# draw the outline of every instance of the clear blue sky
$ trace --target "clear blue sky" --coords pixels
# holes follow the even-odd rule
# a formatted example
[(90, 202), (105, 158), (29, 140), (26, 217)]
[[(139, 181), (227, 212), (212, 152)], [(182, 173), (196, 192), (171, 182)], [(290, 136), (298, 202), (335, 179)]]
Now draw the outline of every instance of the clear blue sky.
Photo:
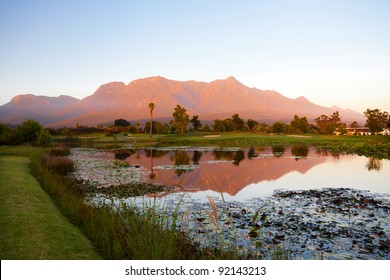
[(176, 80), (187, 80), (208, 81), (234, 76), (247, 86), (275, 90), (292, 99), (303, 95), (313, 102), (326, 106), (336, 105), (361, 112), (368, 107), (390, 111), (390, 1), (344, 1), (340, 0), (276, 1), (267, 0), (247, 1), (180, 0), (174, 1), (82, 1), (0, 0), (0, 104), (5, 104), (15, 95), (29, 93), (52, 96), (65, 94), (80, 98), (90, 95), (102, 84), (113, 81), (122, 81), (126, 83), (139, 78), (159, 75)]

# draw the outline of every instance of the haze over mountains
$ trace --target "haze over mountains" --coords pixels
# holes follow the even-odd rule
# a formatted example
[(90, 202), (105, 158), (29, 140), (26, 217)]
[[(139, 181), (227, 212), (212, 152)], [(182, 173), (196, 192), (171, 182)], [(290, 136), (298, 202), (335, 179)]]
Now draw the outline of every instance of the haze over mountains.
[(173, 108), (178, 104), (185, 107), (189, 116), (198, 115), (201, 121), (230, 117), (237, 112), (244, 119), (251, 118), (255, 120), (266, 122), (283, 121), (290, 122), (295, 114), (308, 117), (309, 122), (322, 114), (329, 115), (338, 110), (343, 122), (349, 123), (353, 121), (364, 122), (363, 114), (348, 109), (344, 110), (336, 107), (329, 108), (314, 104), (304, 97), (293, 99), (284, 96), (274, 91), (247, 87), (232, 77), (222, 80), (216, 80), (209, 83), (192, 81), (176, 81), (157, 76), (132, 81), (127, 85), (122, 82), (113, 82), (100, 86), (95, 93), (81, 100), (65, 95), (54, 97), (38, 96), (30, 94), (16, 96), (7, 104), (0, 106), (0, 121), (4, 123), (19, 123), (29, 118), (33, 118), (45, 125), (51, 127), (74, 126), (78, 124), (91, 126), (99, 124), (111, 123), (116, 119), (122, 118), (133, 122), (146, 120), (150, 117), (148, 105), (151, 101), (155, 104), (154, 119), (172, 119)]

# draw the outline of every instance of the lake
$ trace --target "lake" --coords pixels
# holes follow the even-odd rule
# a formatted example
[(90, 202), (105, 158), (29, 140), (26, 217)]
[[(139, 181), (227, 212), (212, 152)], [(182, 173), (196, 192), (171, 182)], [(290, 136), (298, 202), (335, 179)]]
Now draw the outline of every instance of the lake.
[[(120, 210), (123, 203), (143, 208), (146, 203), (157, 203), (170, 216), (175, 213), (182, 217), (176, 225), (201, 246), (226, 246), (252, 252), (262, 258), (273, 258), (274, 246), (283, 246), (288, 258), (319, 259), (390, 259), (390, 190), (389, 185), (390, 161), (355, 155), (336, 154), (304, 146), (267, 146), (246, 148), (186, 147), (132, 148), (109, 150), (87, 149), (72, 149), (71, 157), (77, 165), (73, 177), (84, 185), (89, 185), (92, 191), (85, 201), (96, 207), (111, 205)], [(180, 187), (162, 188), (160, 192), (140, 197), (129, 197), (126, 192), (116, 192), (124, 186), (134, 184), (145, 184)], [(216, 211), (213, 215), (213, 202), (216, 206)], [(117, 188), (114, 192), (103, 191)]]
[[(168, 186), (179, 184), (196, 199), (204, 199), (209, 195), (218, 195), (223, 192), (225, 199), (241, 201), (272, 194), (275, 189), (302, 190), (321, 188), (337, 188), (337, 187), (358, 189), (381, 193), (390, 193), (390, 161), (367, 158), (363, 156), (333, 154), (329, 152), (320, 152), (313, 148), (302, 146), (293, 146), (289, 147), (271, 147), (233, 148), (194, 147), (154, 148), (114, 150), (106, 150), (84, 149), (84, 156), (92, 160), (92, 164), (102, 161), (108, 164), (115, 162), (128, 163), (128, 169), (123, 168), (122, 172), (111, 173), (106, 175), (106, 184), (112, 184), (125, 183), (135, 179)], [(107, 171), (102, 167), (91, 167), (89, 177), (99, 177)], [(134, 173), (131, 179), (127, 178), (130, 173)]]

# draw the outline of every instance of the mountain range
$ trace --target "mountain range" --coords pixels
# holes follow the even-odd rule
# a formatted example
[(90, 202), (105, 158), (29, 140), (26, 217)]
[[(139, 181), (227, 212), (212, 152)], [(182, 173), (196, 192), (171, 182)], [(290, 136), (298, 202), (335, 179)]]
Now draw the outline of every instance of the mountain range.
[(29, 118), (33, 118), (48, 127), (76, 126), (78, 124), (90, 126), (111, 123), (116, 119), (122, 118), (133, 122), (137, 121), (144, 122), (149, 118), (149, 111), (148, 104), (152, 102), (156, 105), (153, 114), (156, 120), (171, 119), (174, 108), (178, 104), (186, 108), (190, 116), (199, 115), (199, 120), (204, 121), (229, 117), (236, 113), (245, 119), (249, 118), (268, 123), (276, 121), (283, 121), (290, 122), (295, 114), (302, 117), (306, 116), (310, 122), (322, 114), (329, 115), (338, 110), (343, 121), (347, 123), (354, 121), (364, 122), (363, 114), (347, 109), (346, 110), (336, 107), (327, 108), (313, 103), (302, 96), (295, 99), (288, 98), (275, 91), (247, 87), (233, 77), (213, 81), (209, 83), (193, 81), (175, 81), (158, 76), (135, 80), (126, 85), (122, 82), (113, 82), (102, 85), (91, 95), (81, 100), (65, 95), (54, 97), (40, 96), (29, 94), (15, 96), (9, 103), (0, 106), (0, 121), (4, 123), (19, 123)]

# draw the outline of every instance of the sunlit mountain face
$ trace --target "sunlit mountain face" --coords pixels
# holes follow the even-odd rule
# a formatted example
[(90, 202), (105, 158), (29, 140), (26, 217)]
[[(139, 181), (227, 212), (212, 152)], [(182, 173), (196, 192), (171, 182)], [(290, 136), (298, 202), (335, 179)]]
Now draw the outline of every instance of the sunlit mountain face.
[[(0, 121), (7, 123), (19, 123), (28, 118), (34, 118), (47, 126), (57, 127), (68, 126), (76, 126), (77, 123), (90, 126), (100, 124), (111, 123), (116, 119), (121, 118), (129, 120), (147, 120), (149, 116), (148, 104), (152, 101), (155, 105), (154, 118), (158, 119), (171, 118), (173, 110), (177, 104), (185, 107), (189, 115), (199, 115), (201, 120), (210, 120), (229, 117), (237, 113), (243, 118), (250, 118), (266, 122), (277, 121), (291, 121), (294, 115), (306, 116), (309, 121), (323, 114), (328, 115), (334, 112), (334, 108), (328, 108), (312, 103), (304, 97), (293, 99), (284, 96), (278, 92), (247, 87), (231, 76), (226, 79), (216, 80), (209, 83), (192, 81), (176, 81), (157, 76), (135, 80), (126, 85), (122, 82), (113, 82), (100, 86), (95, 93), (81, 100), (69, 96), (49, 97), (29, 94), (16, 96), (8, 103), (0, 107)], [(363, 115), (354, 111), (337, 108), (343, 121), (348, 122), (352, 121), (363, 122)]]

